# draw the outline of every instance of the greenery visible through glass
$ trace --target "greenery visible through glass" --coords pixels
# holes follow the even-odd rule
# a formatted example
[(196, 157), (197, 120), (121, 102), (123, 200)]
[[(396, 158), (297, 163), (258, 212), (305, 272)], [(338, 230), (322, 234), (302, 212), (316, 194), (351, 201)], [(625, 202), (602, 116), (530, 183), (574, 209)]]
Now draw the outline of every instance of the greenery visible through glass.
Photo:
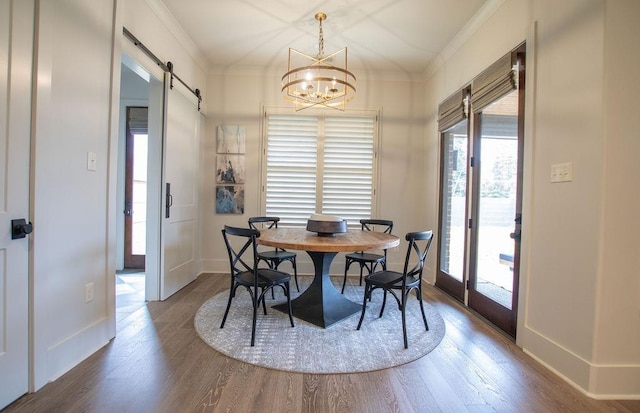
[(475, 172), (480, 175), (480, 195), (478, 203), (477, 265), (475, 290), (509, 309), (512, 307), (514, 243), (509, 234), (514, 231), (514, 225), (516, 202), (518, 149), (517, 120), (517, 91), (514, 91), (484, 109), (480, 115), (481, 134), (480, 139), (479, 161)]

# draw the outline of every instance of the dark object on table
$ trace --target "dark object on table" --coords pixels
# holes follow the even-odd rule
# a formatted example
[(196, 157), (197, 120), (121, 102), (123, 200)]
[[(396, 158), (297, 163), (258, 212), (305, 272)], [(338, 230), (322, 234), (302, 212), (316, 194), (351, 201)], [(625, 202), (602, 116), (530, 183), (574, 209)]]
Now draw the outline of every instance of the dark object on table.
[(306, 229), (311, 232), (316, 232), (320, 236), (332, 236), (338, 233), (343, 233), (347, 232), (347, 222), (345, 219), (329, 215), (313, 214), (307, 222), (307, 226)]

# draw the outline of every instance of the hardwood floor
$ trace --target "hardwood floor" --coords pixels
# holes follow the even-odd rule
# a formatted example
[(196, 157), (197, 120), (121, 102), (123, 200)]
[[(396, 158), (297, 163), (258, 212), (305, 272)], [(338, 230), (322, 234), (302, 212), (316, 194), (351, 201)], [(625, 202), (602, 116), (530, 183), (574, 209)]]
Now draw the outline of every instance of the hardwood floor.
[(194, 330), (193, 317), (200, 305), (214, 294), (228, 287), (228, 277), (206, 274), (164, 302), (152, 302), (119, 323), (116, 339), (66, 374), (34, 394), (26, 395), (6, 408), (3, 412), (268, 412), (590, 412), (640, 412), (640, 401), (599, 401), (588, 398), (526, 355), (509, 339), (473, 315), (442, 292), (430, 286), (425, 289), (426, 299), (436, 307), (446, 322), (446, 334), (441, 344), (425, 357), (403, 366), (369, 373), (330, 375), (294, 374), (252, 366), (223, 356), (201, 341)]

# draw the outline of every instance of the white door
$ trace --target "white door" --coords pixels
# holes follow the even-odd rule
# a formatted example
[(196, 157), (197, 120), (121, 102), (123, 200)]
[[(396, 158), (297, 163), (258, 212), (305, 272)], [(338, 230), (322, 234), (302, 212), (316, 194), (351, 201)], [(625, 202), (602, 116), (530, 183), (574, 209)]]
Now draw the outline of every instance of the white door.
[(199, 139), (199, 129), (200, 115), (197, 98), (175, 80), (173, 89), (169, 88), (170, 75), (166, 73), (165, 84), (165, 131), (163, 177), (163, 198), (165, 202), (161, 230), (161, 300), (164, 300), (195, 279), (197, 275), (195, 256), (196, 252), (198, 179)]
[(27, 392), (29, 383), (29, 289), (28, 271), (29, 237), (12, 239), (12, 220), (25, 219), (29, 223), (29, 163), (31, 110), (32, 64), (34, 19), (34, 1), (16, 0), (0, 0), (0, 410), (4, 407)]

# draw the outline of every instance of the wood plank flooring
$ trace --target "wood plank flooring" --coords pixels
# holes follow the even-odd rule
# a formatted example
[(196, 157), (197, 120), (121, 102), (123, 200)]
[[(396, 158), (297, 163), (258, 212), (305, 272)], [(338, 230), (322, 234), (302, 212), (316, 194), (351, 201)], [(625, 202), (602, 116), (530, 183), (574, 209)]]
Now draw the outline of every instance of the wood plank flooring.
[(429, 285), (425, 290), (425, 298), (438, 309), (446, 323), (446, 334), (441, 344), (425, 357), (403, 366), (369, 373), (322, 375), (288, 373), (257, 367), (233, 360), (216, 352), (199, 339), (193, 327), (193, 316), (203, 302), (229, 285), (227, 276), (205, 274), (166, 301), (150, 303), (119, 323), (117, 335), (110, 343), (66, 374), (34, 394), (26, 395), (6, 408), (2, 413), (77, 412), (261, 412), (420, 412), (640, 412), (640, 401), (599, 401), (588, 398), (525, 354), (508, 338), (469, 312), (445, 294)]

